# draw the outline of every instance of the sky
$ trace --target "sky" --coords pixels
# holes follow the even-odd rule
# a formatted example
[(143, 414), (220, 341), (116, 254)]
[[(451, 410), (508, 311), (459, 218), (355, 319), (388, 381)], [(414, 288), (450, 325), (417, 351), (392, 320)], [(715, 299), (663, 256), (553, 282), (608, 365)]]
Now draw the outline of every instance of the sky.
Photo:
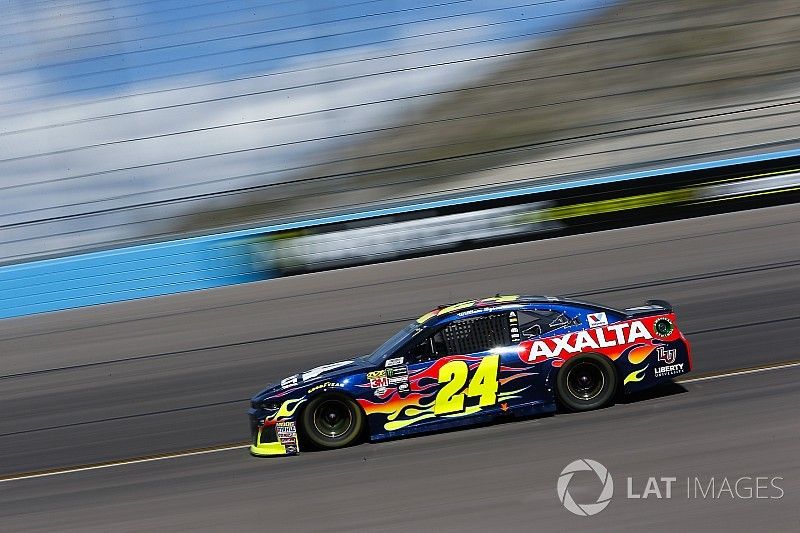
[(432, 97), (414, 98), (410, 96), (455, 88), (497, 67), (503, 59), (489, 57), (529, 49), (532, 42), (577, 24), (612, 2), (605, 0), (432, 0), (428, 2), (389, 0), (302, 0), (259, 2), (224, 0), (171, 1), (167, 0), (5, 0), (0, 34), (0, 261), (23, 260), (44, 254), (62, 253), (119, 242), (164, 231), (181, 216), (208, 204), (202, 201), (146, 207), (142, 204), (287, 179), (289, 169), (320, 162), (343, 142), (357, 142), (367, 137), (359, 133), (393, 123), (411, 106), (429, 105)]

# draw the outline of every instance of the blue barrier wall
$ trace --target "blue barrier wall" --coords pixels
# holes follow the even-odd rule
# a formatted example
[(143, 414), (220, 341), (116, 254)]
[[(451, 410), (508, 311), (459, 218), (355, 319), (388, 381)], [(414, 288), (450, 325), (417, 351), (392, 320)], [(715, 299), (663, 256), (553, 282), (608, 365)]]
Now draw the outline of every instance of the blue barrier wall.
[(139, 246), (8, 266), (0, 268), (0, 318), (4, 318), (182, 292), (254, 281), (269, 277), (267, 265), (253, 264), (245, 240), (225, 237), (211, 237), (202, 239), (191, 239)]
[(268, 259), (256, 258), (250, 249), (250, 238), (274, 232), (457, 205), (476, 204), (486, 201), (594, 185), (599, 185), (666, 175), (800, 156), (800, 149), (764, 155), (741, 157), (612, 176), (577, 180), (398, 206), (334, 216), (303, 220), (215, 235), (175, 240), (0, 267), (0, 319), (80, 307), (190, 291), (267, 279), (273, 276)]

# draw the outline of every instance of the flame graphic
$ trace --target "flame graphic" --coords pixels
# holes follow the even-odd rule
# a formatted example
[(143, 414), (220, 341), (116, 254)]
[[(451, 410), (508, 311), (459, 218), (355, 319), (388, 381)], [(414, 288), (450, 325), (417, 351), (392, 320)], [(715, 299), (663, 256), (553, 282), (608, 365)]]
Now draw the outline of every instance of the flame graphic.
[(628, 359), (631, 364), (637, 365), (644, 361), (648, 357), (655, 351), (651, 345), (643, 344), (635, 344), (632, 348), (628, 354)]
[(290, 417), (295, 413), (300, 404), (306, 400), (306, 398), (301, 398), (299, 399), (292, 399), (284, 401), (276, 413), (268, 418), (267, 420), (276, 420), (285, 418)]
[(539, 374), (536, 372), (522, 372), (517, 374), (513, 374), (509, 376), (504, 378), (500, 378), (498, 381), (499, 385), (502, 386), (511, 381), (519, 378), (526, 377)]
[(497, 402), (505, 402), (511, 399), (521, 398), (522, 396), (518, 394), (530, 388), (530, 385), (513, 391), (508, 391), (498, 394), (497, 398)]
[(403, 428), (418, 422), (429, 418), (433, 418), (435, 415), (432, 408), (430, 408), (423, 412), (421, 411), (422, 414), (413, 418), (406, 419), (400, 420), (396, 420), (388, 421), (384, 426), (387, 431), (392, 431)]
[(627, 376), (625, 378), (623, 384), (626, 384), (630, 382), (638, 382), (644, 380), (644, 373), (650, 365), (648, 364), (643, 368), (632, 372)]

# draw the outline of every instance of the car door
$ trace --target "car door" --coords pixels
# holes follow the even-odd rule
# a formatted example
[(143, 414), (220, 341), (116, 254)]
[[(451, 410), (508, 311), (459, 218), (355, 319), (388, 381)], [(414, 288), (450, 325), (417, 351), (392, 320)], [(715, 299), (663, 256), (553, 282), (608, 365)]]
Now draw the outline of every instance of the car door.
[(475, 417), (487, 414), (499, 408), (498, 393), (501, 362), (504, 356), (502, 348), (512, 345), (509, 315), (508, 311), (454, 319), (434, 330), (412, 346), (406, 355), (409, 373), (415, 388), (424, 392), (425, 398), (424, 404), (431, 416), (425, 421), (426, 425), (440, 423), (444, 421), (455, 424), (461, 421), (470, 421)]

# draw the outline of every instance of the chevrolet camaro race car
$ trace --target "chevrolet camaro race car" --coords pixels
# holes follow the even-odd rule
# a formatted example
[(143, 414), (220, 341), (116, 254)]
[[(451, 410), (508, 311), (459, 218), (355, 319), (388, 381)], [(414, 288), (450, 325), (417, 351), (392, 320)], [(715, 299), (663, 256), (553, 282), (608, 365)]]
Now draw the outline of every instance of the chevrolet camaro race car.
[(497, 296), (439, 307), (406, 326), (369, 355), (317, 367), (271, 385), (250, 400), (251, 453), (260, 456), (297, 454), (302, 447), (339, 448), (366, 438), (371, 441), (486, 422), (501, 416), (528, 416), (555, 412), (559, 407), (573, 411), (585, 411), (609, 405), (617, 396), (649, 388), (691, 370), (690, 345), (676, 326), (675, 316), (668, 302), (652, 299), (643, 306), (620, 310), (565, 298), (526, 296)]

